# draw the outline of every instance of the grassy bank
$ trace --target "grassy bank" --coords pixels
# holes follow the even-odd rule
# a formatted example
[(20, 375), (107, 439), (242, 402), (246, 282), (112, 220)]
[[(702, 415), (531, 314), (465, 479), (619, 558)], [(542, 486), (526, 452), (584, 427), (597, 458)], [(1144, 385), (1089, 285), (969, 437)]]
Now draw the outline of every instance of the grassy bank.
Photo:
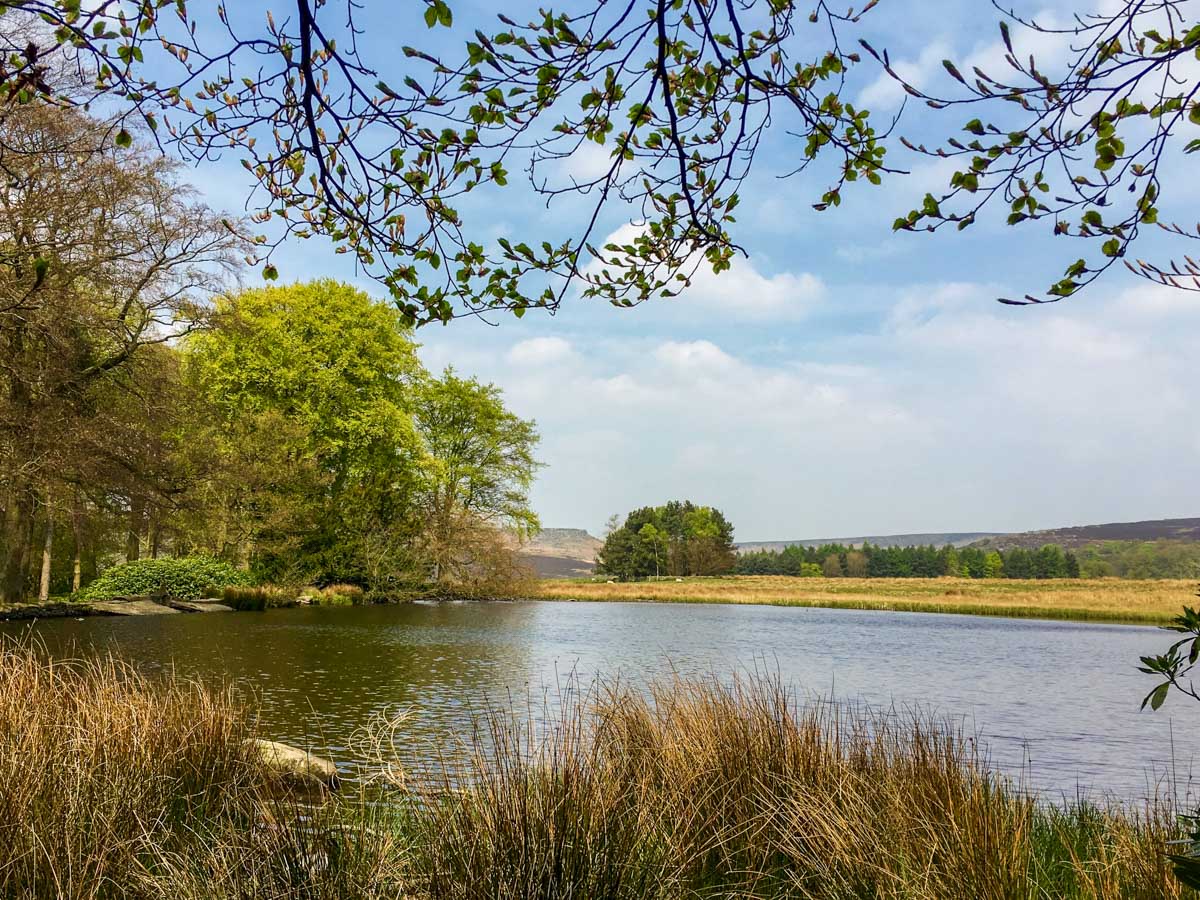
[(1163, 854), (1165, 842), (1179, 835), (1168, 803), (1135, 806), (1043, 806), (989, 772), (970, 739), (921, 717), (868, 718), (825, 705), (804, 707), (769, 679), (723, 687), (711, 681), (665, 683), (649, 696), (614, 685), (598, 685), (561, 708), (540, 731), (503, 711), (482, 716), (466, 744), (442, 741), (429, 769), (400, 769), (394, 749), (404, 738), (402, 719), (367, 740), (391, 804), (368, 804), (356, 796), (297, 803), (247, 747), (249, 718), (230, 693), (183, 681), (148, 681), (117, 661), (51, 664), (26, 647), (0, 651), (0, 896), (18, 898), (449, 898), (766, 898), (1182, 898)]
[(1183, 605), (1195, 603), (1195, 584), (1189, 581), (1061, 580), (1030, 581), (1001, 579), (901, 579), (793, 578), (778, 576), (734, 576), (730, 577), (623, 583), (551, 579), (541, 580), (533, 595), (540, 599), (749, 604), (952, 613), (1074, 620), (1087, 620), (1166, 625)]

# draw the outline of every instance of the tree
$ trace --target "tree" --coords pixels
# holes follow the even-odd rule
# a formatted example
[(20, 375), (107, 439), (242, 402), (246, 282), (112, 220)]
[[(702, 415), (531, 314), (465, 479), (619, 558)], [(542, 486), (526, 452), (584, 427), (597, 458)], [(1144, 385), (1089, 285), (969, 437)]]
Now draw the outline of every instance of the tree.
[(1004, 576), (1004, 562), (999, 552), (993, 550), (987, 553), (984, 563), (984, 572), (983, 577), (988, 578), (998, 578)]
[(733, 528), (721, 512), (713, 507), (698, 506), (689, 501), (672, 501), (659, 507), (646, 507), (630, 512), (621, 527), (608, 533), (597, 559), (597, 572), (627, 580), (660, 574), (665, 559), (667, 573), (674, 576), (700, 576), (717, 575), (732, 571), (739, 562), (733, 543)]
[(539, 439), (534, 422), (522, 419), (504, 407), (500, 389), (472, 378), (463, 380), (448, 368), (440, 378), (422, 380), (416, 394), (415, 423), (426, 455), (418, 494), (427, 521), (427, 544), (441, 580), (459, 578), (463, 566), (456, 560), (461, 528), (486, 526), (515, 534), (519, 540), (539, 530), (539, 521), (530, 507), (528, 493), (539, 465), (534, 454)]
[(868, 571), (868, 564), (866, 555), (861, 551), (850, 551), (845, 556), (846, 563), (845, 567), (847, 576), (850, 577), (860, 578), (867, 577)]
[[(1160, 223), (1160, 205), (1169, 193), (1164, 177), (1174, 163), (1190, 172), (1186, 157), (1200, 149), (1200, 81), (1194, 63), (1200, 48), (1200, 29), (1193, 6), (1181, 0), (1125, 1), (1076, 19), (1065, 28), (1052, 28), (1001, 9), (1000, 36), (1006, 51), (1006, 72), (962, 71), (949, 59), (942, 65), (965, 90), (955, 95), (932, 95), (905, 81), (883, 53), (867, 48), (908, 91), (937, 109), (980, 106), (982, 114), (962, 126), (967, 136), (932, 149), (913, 147), (921, 153), (963, 161), (943, 194), (927, 194), (922, 205), (895, 222), (895, 229), (935, 231), (952, 223), (959, 231), (976, 223), (987, 207), (1000, 204), (1009, 224), (1042, 223), (1052, 235), (1083, 239), (1091, 250), (1068, 263), (1062, 276), (1041, 295), (1002, 301), (1015, 304), (1053, 302), (1072, 295), (1120, 261), (1143, 278), (1185, 290), (1200, 290), (1200, 269), (1192, 256), (1161, 264), (1129, 259), (1130, 250), (1145, 229), (1186, 239), (1200, 239), (1200, 225)], [(1016, 49), (1024, 37), (1055, 49), (1040, 58)]]
[[(790, 0), (716, 4), (700, 0), (649, 0), (632, 4), (593, 0), (565, 13), (545, 12), (523, 25), (502, 14), (499, 31), (476, 30), (460, 52), (433, 54), (434, 46), (403, 48), (405, 63), (392, 84), (379, 79), (357, 42), (363, 4), (299, 0), (254, 26), (215, 0), (146, 0), (132, 5), (111, 0), (0, 0), (22, 27), (4, 32), (0, 92), (18, 102), (59, 104), (100, 103), (120, 111), (110, 130), (117, 145), (129, 144), (139, 128), (171, 150), (196, 160), (235, 153), (255, 180), (257, 220), (279, 226), (259, 244), (264, 258), (283, 237), (327, 237), (388, 289), (407, 321), (445, 320), (462, 311), (557, 306), (573, 281), (586, 293), (625, 305), (676, 292), (700, 263), (721, 272), (739, 249), (731, 232), (740, 187), (769, 128), (781, 128), (799, 141), (793, 173), (825, 154), (836, 162), (817, 207), (837, 206), (848, 181), (881, 181), (884, 146), (865, 112), (839, 99), (847, 71), (860, 57), (843, 49), (837, 33), (867, 11), (839, 13), (821, 2), (811, 11)], [(457, 205), (468, 193), (506, 184), (510, 159), (525, 157), (534, 190), (591, 206), (584, 226), (573, 236), (485, 245), (472, 235)], [(591, 142), (612, 149), (604, 174), (587, 182), (547, 183), (546, 166)], [(600, 247), (594, 230), (602, 209), (629, 208), (642, 228), (630, 242)], [(446, 0), (426, 0), (424, 19), (429, 28), (453, 26), (453, 12)]]
[(218, 327), (187, 341), (188, 373), (206, 399), (213, 427), (207, 436), (219, 450), (221, 476), (208, 485), (209, 532), (201, 539), (210, 551), (254, 563), (264, 575), (283, 580), (363, 580), (362, 541), (393, 547), (392, 560), (400, 559), (414, 538), (413, 512), (425, 453), (412, 411), (424, 372), (416, 356), (416, 348), (396, 311), (345, 285), (326, 280), (305, 284), (253, 290), (222, 299), (217, 306)]
[(72, 495), (86, 487), (100, 504), (163, 501), (170, 490), (157, 452), (170, 419), (161, 416), (171, 365), (166, 348), (206, 319), (208, 297), (234, 265), (240, 238), (177, 180), (177, 167), (141, 147), (89, 149), (106, 124), (77, 111), (32, 105), (6, 109), (0, 119), (0, 162), (6, 173), (6, 190), (0, 200), (0, 482), (2, 578), (0, 599), (20, 599), (29, 569), (35, 519), (42, 516), (46, 535), (73, 504)]
[(823, 576), (830, 578), (843, 576), (843, 569), (839, 557), (835, 554), (829, 554), (824, 560), (822, 567)]

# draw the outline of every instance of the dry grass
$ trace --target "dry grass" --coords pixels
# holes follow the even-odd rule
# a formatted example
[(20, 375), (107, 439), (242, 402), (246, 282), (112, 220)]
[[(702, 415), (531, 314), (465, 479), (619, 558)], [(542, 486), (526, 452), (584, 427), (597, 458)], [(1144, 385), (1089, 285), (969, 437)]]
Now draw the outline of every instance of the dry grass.
[(394, 880), (387, 878), (391, 848), (376, 842), (339, 838), (335, 849), (321, 833), (321, 823), (342, 817), (332, 805), (310, 809), (306, 818), (246, 742), (253, 734), (244, 711), (229, 692), (179, 680), (149, 680), (116, 659), (52, 662), (29, 646), (0, 643), (0, 898), (215, 898), (396, 896)]
[(473, 738), (420, 770), (400, 771), (394, 801), (382, 809), (360, 796), (308, 806), (285, 794), (245, 742), (253, 734), (231, 693), (179, 680), (150, 681), (114, 659), (55, 664), (28, 646), (0, 646), (0, 898), (173, 898), (177, 900), (323, 898), (672, 900), (676, 898), (785, 898), (906, 900), (1044, 898), (1182, 898), (1163, 853), (1165, 841), (1178, 836), (1171, 809), (1159, 803), (1135, 808), (1043, 807), (989, 773), (968, 738), (919, 717), (864, 717), (827, 705), (799, 708), (779, 685), (767, 679), (724, 686), (712, 681), (666, 683), (650, 696), (615, 685), (598, 685), (584, 697), (522, 719), (503, 709), (480, 717)]
[(542, 580), (532, 595), (539, 599), (751, 604), (952, 613), (1039, 618), (1165, 624), (1178, 614), (1182, 605), (1195, 603), (1195, 584), (1189, 581), (1064, 580), (1028, 581), (1023, 580), (798, 578), (778, 576), (737, 576), (721, 578), (700, 578), (671, 581), (616, 583), (572, 580)]
[(482, 717), (473, 740), (430, 777), (406, 773), (401, 790), (409, 799), (410, 883), (417, 895), (442, 900), (583, 897), (599, 900), (690, 898), (773, 898), (936, 900), (947, 898), (1166, 898), (1191, 896), (1175, 885), (1163, 854), (1164, 842), (1178, 833), (1170, 810), (1160, 804), (1134, 809), (1046, 808), (987, 772), (972, 743), (960, 733), (919, 717), (864, 717), (827, 705), (798, 707), (786, 691), (768, 679), (724, 687), (710, 681), (663, 684), (651, 697), (616, 686), (598, 690), (537, 726), (496, 712)]

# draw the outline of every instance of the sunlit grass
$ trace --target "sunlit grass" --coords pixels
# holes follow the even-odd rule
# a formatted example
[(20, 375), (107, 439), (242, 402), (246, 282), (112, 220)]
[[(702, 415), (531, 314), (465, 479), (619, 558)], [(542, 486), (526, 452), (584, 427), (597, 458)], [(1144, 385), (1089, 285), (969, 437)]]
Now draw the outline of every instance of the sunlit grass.
[(737, 576), (622, 583), (556, 579), (542, 579), (533, 595), (539, 599), (751, 604), (947, 613), (1154, 624), (1169, 623), (1183, 605), (1196, 602), (1194, 582), (1167, 580), (1144, 581), (1104, 580), (912, 579), (798, 578), (778, 576)]
[(1187, 897), (1173, 879), (1163, 850), (1180, 833), (1169, 801), (1133, 805), (1045, 805), (992, 772), (968, 735), (920, 714), (861, 714), (826, 702), (806, 706), (770, 677), (725, 684), (712, 680), (666, 682), (647, 693), (604, 680), (565, 701), (518, 715), (506, 707), (483, 713), (461, 743), (444, 736), (419, 768), (402, 768), (399, 756), (412, 757), (402, 726), (359, 743), (392, 778), (384, 793), (304, 802), (286, 792), (247, 745), (251, 718), (230, 692), (175, 678), (149, 680), (118, 660), (54, 663), (27, 646), (0, 646), (0, 898), (205, 898), (406, 898), (410, 900), (764, 898), (939, 900), (943, 898), (1070, 898), (1155, 900)]
[(919, 715), (861, 715), (830, 704), (800, 705), (777, 682), (760, 678), (724, 686), (712, 680), (665, 682), (650, 694), (603, 682), (562, 712), (522, 720), (501, 712), (484, 715), (468, 744), (430, 775), (404, 778), (414, 895), (467, 900), (490, 898), (781, 898), (935, 900), (950, 898), (1165, 898), (1186, 896), (1173, 881), (1162, 848), (1178, 831), (1169, 805), (1156, 803), (1126, 808), (1080, 804), (1046, 806), (992, 773), (967, 735)]

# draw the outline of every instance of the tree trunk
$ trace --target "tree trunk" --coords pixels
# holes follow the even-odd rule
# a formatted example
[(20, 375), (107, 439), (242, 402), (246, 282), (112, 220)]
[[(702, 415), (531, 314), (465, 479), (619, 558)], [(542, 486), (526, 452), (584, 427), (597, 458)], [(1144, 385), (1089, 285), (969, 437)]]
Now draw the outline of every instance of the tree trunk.
[(42, 551), (41, 567), (38, 598), (39, 602), (45, 603), (49, 600), (51, 572), (52, 550), (54, 527), (53, 518), (48, 507), (47, 513), (45, 533)]
[(131, 499), (125, 555), (127, 563), (140, 559), (140, 547), (144, 508), (143, 501), (139, 498)]
[(72, 523), (74, 546), (72, 584), (72, 592), (78, 591), (81, 586), (83, 540), (83, 506), (77, 490), (74, 496), (72, 515)]
[(151, 558), (157, 559), (159, 555), (161, 538), (161, 522), (160, 515), (157, 508), (153, 508), (150, 515), (149, 534), (149, 545)]
[(2, 533), (0, 537), (0, 551), (3, 565), (0, 574), (0, 599), (6, 602), (17, 602), (23, 599), (26, 570), (26, 549), (32, 526), (32, 500), (25, 491), (13, 490), (5, 507)]

